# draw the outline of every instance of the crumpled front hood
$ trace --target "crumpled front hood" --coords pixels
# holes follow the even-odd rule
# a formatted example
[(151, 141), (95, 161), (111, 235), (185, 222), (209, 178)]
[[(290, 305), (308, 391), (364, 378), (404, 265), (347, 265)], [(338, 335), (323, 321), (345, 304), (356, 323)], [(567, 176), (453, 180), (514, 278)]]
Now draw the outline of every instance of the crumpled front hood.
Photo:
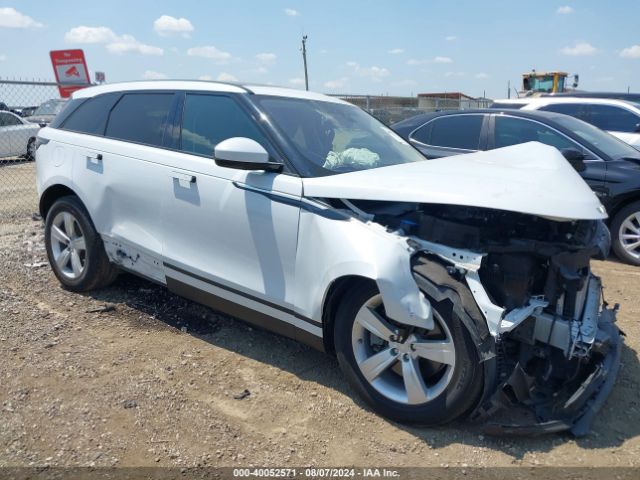
[(570, 164), (557, 149), (537, 142), (523, 144), (494, 150), (414, 163), (403, 164), (323, 177), (303, 179), (304, 196), (309, 197), (412, 202), (482, 207), (566, 220), (589, 219), (593, 220), (607, 218), (606, 213), (597, 197)]

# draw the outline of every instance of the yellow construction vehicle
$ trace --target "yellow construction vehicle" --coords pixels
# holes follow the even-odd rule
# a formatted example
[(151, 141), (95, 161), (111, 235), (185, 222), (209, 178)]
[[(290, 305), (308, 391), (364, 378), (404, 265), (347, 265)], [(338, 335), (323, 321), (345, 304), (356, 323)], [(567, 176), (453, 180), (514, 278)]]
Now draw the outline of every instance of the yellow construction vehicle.
[[(526, 96), (539, 95), (545, 93), (561, 93), (569, 91), (567, 81), (568, 73), (559, 71), (539, 72), (533, 71), (522, 74), (522, 89), (519, 93), (520, 96)], [(573, 89), (577, 88), (579, 79), (578, 75), (574, 75)]]

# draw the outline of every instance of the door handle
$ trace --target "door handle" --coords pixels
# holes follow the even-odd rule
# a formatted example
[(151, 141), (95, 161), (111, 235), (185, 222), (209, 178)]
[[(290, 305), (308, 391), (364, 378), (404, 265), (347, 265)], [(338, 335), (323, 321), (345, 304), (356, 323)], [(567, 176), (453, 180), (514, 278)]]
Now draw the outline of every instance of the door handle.
[(101, 162), (103, 159), (103, 155), (100, 153), (93, 152), (89, 152), (87, 155), (87, 159), (88, 159), (94, 163)]
[(184, 173), (175, 171), (171, 171), (171, 178), (178, 180), (179, 186), (188, 187), (192, 184), (196, 184), (196, 176), (194, 175)]

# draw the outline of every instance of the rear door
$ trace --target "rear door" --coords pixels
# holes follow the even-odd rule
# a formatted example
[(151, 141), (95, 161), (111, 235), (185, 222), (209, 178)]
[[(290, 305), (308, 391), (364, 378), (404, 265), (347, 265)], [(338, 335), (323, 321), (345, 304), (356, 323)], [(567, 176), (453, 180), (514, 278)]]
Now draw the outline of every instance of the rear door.
[(410, 138), (412, 144), (420, 150), (426, 157), (430, 159), (475, 152), (486, 148), (486, 124), (485, 119), (489, 115), (479, 114), (462, 114), (448, 115), (435, 118), (412, 132)]
[(14, 151), (14, 147), (12, 145), (12, 131), (11, 126), (12, 116), (8, 113), (4, 112), (0, 112), (0, 158), (7, 157), (15, 155)]
[(79, 190), (98, 231), (102, 235), (108, 255), (116, 263), (122, 267), (157, 281), (164, 282), (164, 275), (161, 262), (162, 248), (162, 214), (166, 199), (162, 187), (169, 177), (172, 152), (164, 147), (166, 138), (165, 132), (169, 117), (175, 106), (176, 95), (172, 92), (153, 91), (106, 95), (90, 99), (79, 107), (63, 124), (63, 129), (80, 133), (72, 135), (74, 145), (73, 180)]
[(597, 195), (603, 195), (606, 191), (605, 187), (606, 175), (606, 162), (582, 145), (555, 129), (540, 122), (529, 119), (500, 114), (501, 115), (493, 115), (491, 132), (489, 142), (489, 149), (500, 148), (532, 141), (536, 141), (556, 148), (561, 151), (565, 149), (574, 149), (584, 153), (585, 157), (584, 163), (586, 168), (580, 174)]

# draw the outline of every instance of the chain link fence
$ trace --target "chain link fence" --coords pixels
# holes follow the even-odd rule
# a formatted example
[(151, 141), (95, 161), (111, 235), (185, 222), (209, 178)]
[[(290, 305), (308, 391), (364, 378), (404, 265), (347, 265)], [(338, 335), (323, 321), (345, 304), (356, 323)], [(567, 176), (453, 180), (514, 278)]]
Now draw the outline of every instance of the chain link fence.
[(362, 108), (387, 125), (395, 123), (419, 114), (450, 110), (462, 110), (480, 108), (488, 108), (493, 100), (484, 97), (476, 98), (459, 93), (443, 93), (441, 94), (420, 94), (414, 97), (359, 95), (332, 95)]
[(8, 218), (31, 214), (37, 211), (37, 198), (35, 184), (35, 166), (34, 161), (35, 139), (40, 128), (51, 120), (64, 104), (59, 95), (58, 85), (54, 82), (7, 80), (0, 79), (0, 220), (4, 221)]

